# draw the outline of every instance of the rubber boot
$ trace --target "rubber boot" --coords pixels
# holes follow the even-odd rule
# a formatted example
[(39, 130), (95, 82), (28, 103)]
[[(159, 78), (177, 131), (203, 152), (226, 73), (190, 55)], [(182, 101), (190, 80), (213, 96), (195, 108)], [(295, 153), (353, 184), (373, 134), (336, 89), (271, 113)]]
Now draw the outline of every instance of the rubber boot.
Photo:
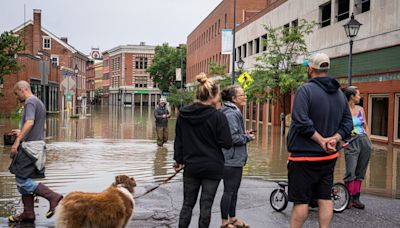
[(352, 197), (352, 206), (355, 208), (359, 209), (363, 209), (365, 208), (365, 204), (362, 203), (359, 198), (360, 198), (360, 193), (358, 193)]
[(35, 190), (35, 194), (42, 197), (46, 198), (49, 202), (50, 203), (50, 207), (47, 213), (46, 214), (46, 218), (50, 218), (54, 215), (55, 209), (56, 207), (63, 197), (63, 196), (53, 191), (42, 183), (39, 183), (37, 189)]
[(24, 207), (24, 211), (20, 214), (8, 217), (8, 221), (11, 223), (22, 223), (20, 222), (27, 223), (34, 223), (35, 219), (34, 206), (34, 196), (31, 194), (27, 195), (22, 195), (22, 202)]
[(355, 193), (352, 198), (352, 206), (358, 209), (364, 209), (365, 207), (365, 205), (359, 200), (360, 196), (362, 181), (360, 180), (355, 180), (355, 189), (354, 187)]

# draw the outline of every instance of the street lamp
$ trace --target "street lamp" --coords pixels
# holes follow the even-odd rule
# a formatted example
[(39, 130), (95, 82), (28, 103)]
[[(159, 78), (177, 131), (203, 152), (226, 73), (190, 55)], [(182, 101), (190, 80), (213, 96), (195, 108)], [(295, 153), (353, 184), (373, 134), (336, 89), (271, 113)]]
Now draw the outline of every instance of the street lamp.
[(240, 72), (241, 74), (243, 72), (243, 68), (244, 64), (245, 63), (241, 57), (240, 58), (238, 62), (237, 60), (237, 64)]
[(348, 82), (348, 86), (351, 86), (352, 84), (352, 54), (353, 42), (358, 33), (359, 29), (362, 24), (357, 21), (354, 17), (354, 12), (351, 16), (351, 19), (345, 24), (343, 26), (345, 30), (346, 34), (349, 39), (350, 48), (349, 59), (349, 63)]
[(233, 22), (234, 20), (233, 30), (232, 35), (233, 33), (233, 39), (232, 56), (232, 82), (231, 82), (233, 86), (235, 82), (235, 61), (236, 57), (235, 42), (236, 24), (236, 0), (234, 0), (234, 16), (233, 14), (234, 19)]
[(78, 94), (78, 77), (79, 69), (77, 65), (78, 64), (75, 64), (74, 71), (75, 76), (76, 80), (76, 86), (75, 84), (76, 89), (75, 94), (75, 107), (76, 113), (74, 114), (78, 114), (78, 104), (77, 106), (78, 100), (77, 98)]

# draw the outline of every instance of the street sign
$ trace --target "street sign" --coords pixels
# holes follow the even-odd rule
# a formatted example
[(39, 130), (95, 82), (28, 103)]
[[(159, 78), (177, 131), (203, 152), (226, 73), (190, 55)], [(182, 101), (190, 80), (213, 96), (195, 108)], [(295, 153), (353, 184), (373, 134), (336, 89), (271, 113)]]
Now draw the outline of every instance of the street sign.
[(138, 90), (133, 92), (136, 94), (148, 94), (149, 93), (148, 90)]
[(248, 88), (254, 81), (254, 79), (246, 72), (242, 73), (237, 79), (240, 84), (241, 84), (244, 89)]
[(75, 87), (76, 82), (70, 77), (67, 77), (63, 79), (61, 83), (61, 84), (64, 88), (66, 90), (70, 90)]

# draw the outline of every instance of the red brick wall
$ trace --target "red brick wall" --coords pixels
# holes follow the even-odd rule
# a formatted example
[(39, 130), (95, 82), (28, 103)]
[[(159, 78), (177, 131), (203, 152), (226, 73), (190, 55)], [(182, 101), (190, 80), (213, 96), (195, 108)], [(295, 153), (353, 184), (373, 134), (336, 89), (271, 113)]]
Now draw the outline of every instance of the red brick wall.
[[(233, 0), (224, 0), (209, 14), (187, 38), (187, 43), (188, 47), (187, 52), (187, 82), (192, 82), (195, 80), (195, 76), (201, 72), (208, 72), (208, 64), (211, 62), (215, 62), (226, 65), (226, 72), (228, 72), (230, 63), (229, 60), (229, 55), (221, 55), (221, 29), (233, 27)], [(267, 0), (237, 0), (237, 23), (244, 21), (245, 11), (259, 11), (267, 6)], [(225, 24), (225, 14), (226, 16), (226, 27)]]
[(5, 75), (3, 78), (4, 86), (3, 92), (4, 96), (0, 98), (0, 113), (5, 116), (9, 116), (11, 112), (15, 111), (19, 104), (14, 94), (13, 90), (15, 83), (21, 80), (25, 80), (29, 82), (31, 77), (32, 78), (40, 79), (39, 60), (36, 59), (29, 56), (18, 56), (18, 62), (24, 67), (16, 73), (11, 75)]

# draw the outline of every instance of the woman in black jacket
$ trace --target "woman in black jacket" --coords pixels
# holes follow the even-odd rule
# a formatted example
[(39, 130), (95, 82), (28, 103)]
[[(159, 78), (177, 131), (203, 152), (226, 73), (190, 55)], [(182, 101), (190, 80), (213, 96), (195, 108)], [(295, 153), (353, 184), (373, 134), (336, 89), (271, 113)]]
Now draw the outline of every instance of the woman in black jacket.
[(179, 220), (179, 228), (185, 228), (189, 226), (191, 219), (193, 208), (197, 200), (200, 186), (201, 190), (199, 227), (209, 227), (211, 216), (211, 209), (220, 180), (222, 179), (224, 167), (224, 156), (222, 152), (222, 148), (229, 149), (232, 145), (232, 139), (227, 119), (224, 114), (215, 109), (215, 105), (219, 100), (219, 86), (209, 79), (204, 74), (200, 74), (196, 78), (199, 83), (196, 92), (196, 102), (181, 109), (176, 124), (176, 134), (174, 146), (174, 159), (176, 162), (174, 166), (176, 171), (184, 167), (183, 182), (184, 196), (184, 200)]

